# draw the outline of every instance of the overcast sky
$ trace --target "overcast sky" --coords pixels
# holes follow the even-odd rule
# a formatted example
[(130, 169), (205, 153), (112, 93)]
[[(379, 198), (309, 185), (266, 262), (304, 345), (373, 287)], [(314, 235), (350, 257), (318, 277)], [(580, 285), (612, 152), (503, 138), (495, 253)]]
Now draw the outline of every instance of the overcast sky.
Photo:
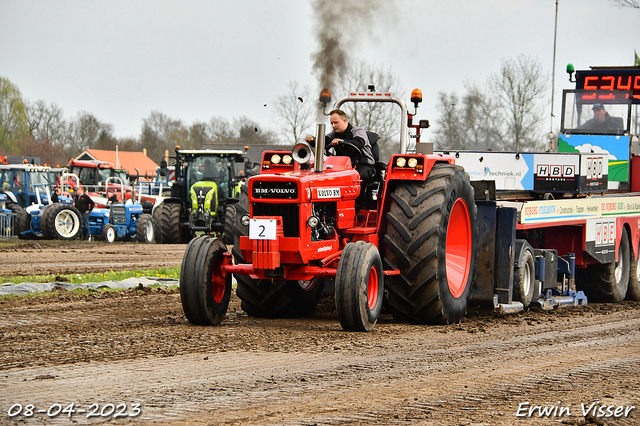
[[(276, 130), (273, 106), (276, 97), (285, 94), (292, 79), (315, 88), (319, 85), (312, 68), (311, 54), (320, 48), (314, 36), (314, 19), (311, 0), (175, 0), (0, 0), (0, 75), (18, 86), (25, 100), (55, 103), (63, 109), (65, 118), (72, 118), (80, 111), (90, 112), (103, 122), (114, 125), (115, 137), (139, 137), (143, 120), (156, 110), (187, 125), (219, 115), (230, 120), (244, 115), (267, 129)], [(361, 42), (351, 44), (349, 57), (390, 69), (400, 79), (407, 104), (413, 87), (423, 90), (424, 100), (417, 117), (437, 121), (436, 101), (439, 91), (464, 93), (464, 81), (485, 82), (491, 73), (499, 71), (502, 59), (516, 59), (521, 54), (539, 60), (547, 74), (551, 74), (553, 55), (555, 0), (387, 0), (375, 14), (375, 22), (363, 22)], [(563, 89), (572, 88), (565, 72), (566, 63), (572, 62), (578, 70), (597, 65), (633, 66), (634, 48), (640, 52), (640, 9), (613, 7), (608, 0), (559, 0), (555, 93), (557, 101)], [(555, 108), (557, 128), (560, 114), (558, 103)]]

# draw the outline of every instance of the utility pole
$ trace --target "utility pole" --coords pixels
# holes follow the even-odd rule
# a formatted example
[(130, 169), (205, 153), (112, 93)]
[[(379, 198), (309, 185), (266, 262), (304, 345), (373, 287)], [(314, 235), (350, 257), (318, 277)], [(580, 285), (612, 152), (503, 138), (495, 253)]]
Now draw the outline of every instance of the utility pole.
[(555, 135), (553, 130), (554, 108), (555, 82), (556, 51), (557, 37), (558, 8), (559, 0), (556, 0), (555, 18), (554, 35), (553, 61), (552, 72), (552, 82), (551, 105), (550, 130), (548, 137), (550, 141), (550, 151), (553, 152), (554, 150), (554, 143)]

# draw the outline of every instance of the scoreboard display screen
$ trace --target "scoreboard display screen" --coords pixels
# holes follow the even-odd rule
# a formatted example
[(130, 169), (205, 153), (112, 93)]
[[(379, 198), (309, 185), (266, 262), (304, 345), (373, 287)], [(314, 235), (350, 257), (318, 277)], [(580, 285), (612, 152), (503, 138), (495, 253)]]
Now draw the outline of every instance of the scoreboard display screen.
[(607, 68), (576, 71), (576, 89), (591, 90), (607, 90), (611, 91), (615, 90), (632, 91), (632, 102), (635, 104), (640, 104), (640, 67), (628, 67), (626, 68)]

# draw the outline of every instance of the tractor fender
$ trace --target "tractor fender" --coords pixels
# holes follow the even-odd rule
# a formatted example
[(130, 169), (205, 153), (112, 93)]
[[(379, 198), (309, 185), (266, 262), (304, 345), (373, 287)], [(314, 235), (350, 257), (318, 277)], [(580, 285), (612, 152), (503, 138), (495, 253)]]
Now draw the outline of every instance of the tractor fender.
[(5, 193), (8, 197), (10, 201), (15, 202), (13, 203), (18, 204), (17, 198), (16, 198), (15, 194), (11, 191), (6, 191)]
[[(176, 197), (167, 197), (162, 200), (162, 203), (167, 204), (180, 204), (184, 210), (185, 208), (186, 210), (186, 205), (185, 201), (180, 199)], [(156, 206), (158, 205), (157, 203)]]

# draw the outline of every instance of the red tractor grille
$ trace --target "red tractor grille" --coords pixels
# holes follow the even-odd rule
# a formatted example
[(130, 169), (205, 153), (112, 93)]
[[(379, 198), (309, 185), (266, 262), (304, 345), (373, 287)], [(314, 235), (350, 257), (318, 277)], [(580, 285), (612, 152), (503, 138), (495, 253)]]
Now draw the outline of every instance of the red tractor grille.
[(300, 227), (299, 213), (300, 209), (298, 204), (284, 204), (262, 203), (253, 202), (253, 216), (278, 216), (282, 217), (284, 237), (299, 237), (299, 225)]

